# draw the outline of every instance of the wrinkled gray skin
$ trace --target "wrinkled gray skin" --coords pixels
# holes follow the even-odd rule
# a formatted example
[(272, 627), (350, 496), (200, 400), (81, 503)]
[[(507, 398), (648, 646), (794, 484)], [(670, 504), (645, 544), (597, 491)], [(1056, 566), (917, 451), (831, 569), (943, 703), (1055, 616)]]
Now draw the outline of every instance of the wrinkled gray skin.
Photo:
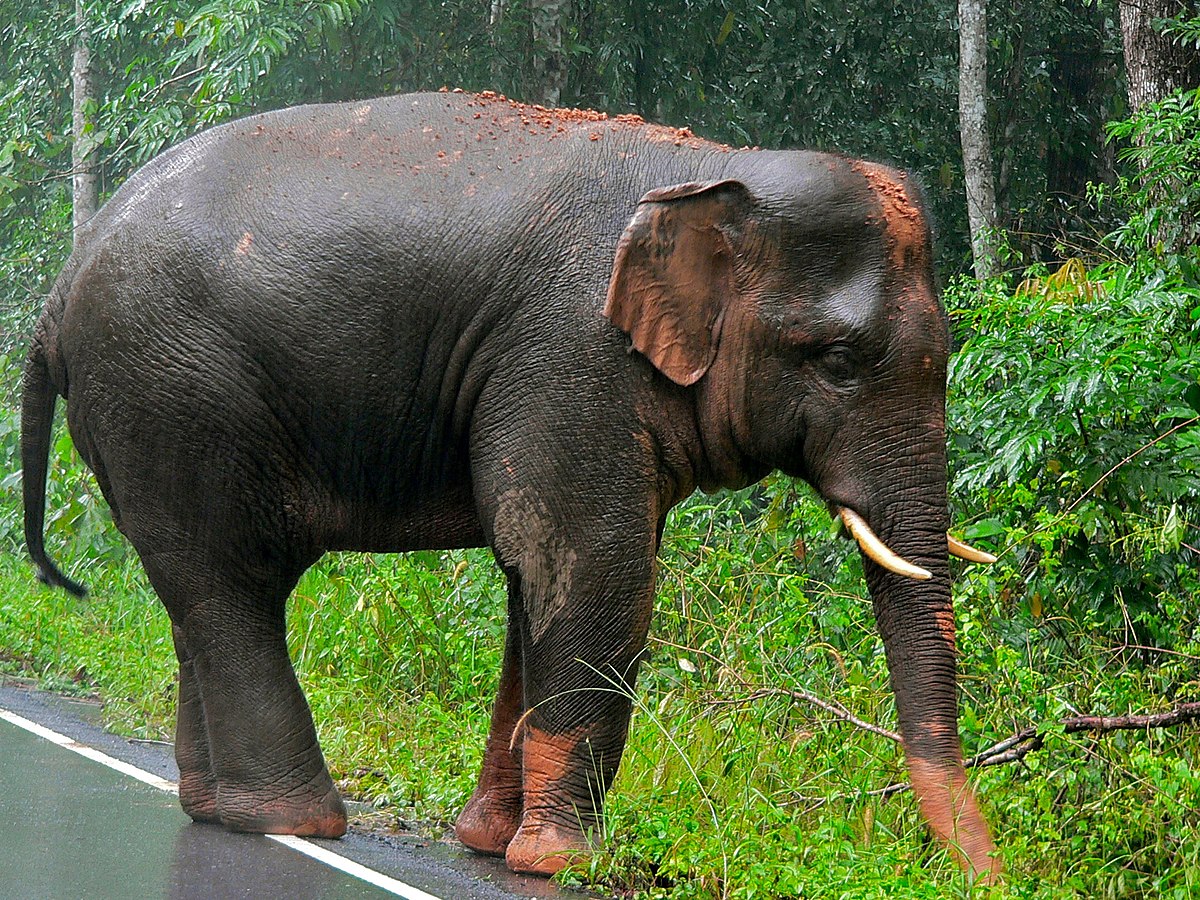
[(633, 684), (651, 615), (656, 551), (667, 511), (694, 490), (747, 486), (774, 468), (808, 480), (830, 503), (855, 509), (894, 550), (934, 575), (917, 583), (864, 563), (886, 651), (915, 792), (933, 829), (976, 875), (995, 871), (987, 828), (965, 783), (957, 734), (954, 635), (948, 567), (944, 400), (949, 333), (932, 284), (929, 237), (919, 200), (901, 172), (807, 152), (737, 151), (627, 118), (598, 121), (461, 93), (438, 93), (278, 111), (215, 128), (166, 152), (128, 180), (89, 225), (46, 303), (26, 365), (22, 444), (28, 542), (43, 579), (73, 589), (42, 549), (46, 459), (56, 395), (66, 397), (69, 430), (170, 615), (181, 670), (177, 748), (183, 808), (194, 818), (241, 830), (339, 836), (346, 822), (285, 648), (284, 604), (302, 572), (329, 549), (394, 551), (490, 545), (509, 582), (509, 625), (503, 673), (478, 788), (457, 824), (462, 841), (525, 872), (554, 872), (586, 847), (625, 744), (631, 704), (610, 683)]

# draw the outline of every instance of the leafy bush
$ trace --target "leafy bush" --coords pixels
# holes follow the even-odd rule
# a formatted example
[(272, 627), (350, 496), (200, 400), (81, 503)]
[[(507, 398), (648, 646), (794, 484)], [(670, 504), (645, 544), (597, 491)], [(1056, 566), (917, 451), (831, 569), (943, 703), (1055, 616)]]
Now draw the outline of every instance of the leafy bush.
[(1022, 604), (1035, 619), (1062, 613), (1128, 636), (1132, 644), (1174, 641), (1180, 624), (1163, 617), (1163, 598), (1196, 587), (1196, 523), (1200, 493), (1200, 287), (1195, 266), (1184, 260), (1171, 269), (1147, 261), (1131, 266), (1109, 263), (1088, 271), (1076, 259), (1052, 275), (1037, 271), (1011, 294), (999, 283), (958, 282), (945, 295), (963, 345), (951, 363), (950, 456), (954, 469), (951, 493), (968, 509), (988, 511), (966, 533), (1004, 552), (995, 584), (1010, 609)]
[(1177, 92), (1156, 103), (1148, 104), (1128, 119), (1112, 123), (1107, 127), (1110, 139), (1126, 143), (1120, 158), (1136, 163), (1136, 176), (1120, 180), (1116, 188), (1116, 196), (1128, 209), (1128, 220), (1113, 236), (1118, 247), (1137, 249), (1150, 245), (1169, 252), (1195, 246), (1200, 240), (1200, 92), (1199, 88)]

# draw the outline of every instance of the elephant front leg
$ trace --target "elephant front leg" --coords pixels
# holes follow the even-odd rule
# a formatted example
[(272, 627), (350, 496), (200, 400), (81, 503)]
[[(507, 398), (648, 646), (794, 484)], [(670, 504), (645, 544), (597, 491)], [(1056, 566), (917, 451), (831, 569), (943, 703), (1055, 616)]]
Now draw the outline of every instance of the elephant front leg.
[(644, 645), (653, 597), (653, 564), (651, 554), (627, 552), (619, 563), (611, 555), (594, 561), (577, 558), (571, 568), (571, 579), (565, 597), (533, 599), (524, 591), (528, 626), (522, 651), (526, 710), (514, 739), (519, 746), (522, 771), (523, 805), (520, 826), (506, 847), (506, 863), (515, 872), (549, 875), (580, 861), (602, 840), (604, 798), (615, 777), (626, 741), (637, 668)]
[[(590, 433), (589, 421), (580, 421), (574, 395), (568, 406), (539, 408), (537, 416), (522, 424), (531, 431), (486, 433), (472, 459), (473, 484), (480, 503), (479, 518), (498, 562), (518, 589), (509, 602), (520, 601), (519, 662), (522, 710), (512, 731), (506, 727), (496, 735), (516, 748), (521, 768), (522, 801), (519, 825), (504, 850), (507, 867), (518, 873), (549, 875), (584, 859), (602, 839), (604, 797), (616, 774), (626, 741), (637, 668), (644, 648), (653, 602), (657, 526), (666, 503), (660, 496), (653, 442), (633, 440), (606, 447), (574, 441)], [(510, 670), (510, 705), (503, 715), (505, 723), (515, 715), (516, 677)], [(509, 634), (509, 661), (516, 662), (516, 628)], [(552, 434), (540, 430), (552, 422)]]
[(456, 833), (460, 841), (472, 850), (496, 856), (503, 856), (520, 823), (523, 809), (522, 772), (518, 745), (514, 740), (514, 730), (524, 710), (521, 648), (522, 616), (520, 595), (516, 574), (509, 577), (508, 622), (502, 671), (480, 774), (475, 791), (456, 822)]

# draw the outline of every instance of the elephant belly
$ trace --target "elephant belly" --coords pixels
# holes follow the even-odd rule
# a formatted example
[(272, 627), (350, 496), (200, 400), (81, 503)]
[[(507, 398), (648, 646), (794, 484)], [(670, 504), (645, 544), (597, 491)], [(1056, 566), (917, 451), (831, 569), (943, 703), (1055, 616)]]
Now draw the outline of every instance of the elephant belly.
[(325, 531), (320, 542), (325, 549), (382, 552), (452, 549), (481, 546), (486, 543), (469, 485), (449, 487), (407, 498), (365, 497), (335, 502), (335, 514), (325, 520)]

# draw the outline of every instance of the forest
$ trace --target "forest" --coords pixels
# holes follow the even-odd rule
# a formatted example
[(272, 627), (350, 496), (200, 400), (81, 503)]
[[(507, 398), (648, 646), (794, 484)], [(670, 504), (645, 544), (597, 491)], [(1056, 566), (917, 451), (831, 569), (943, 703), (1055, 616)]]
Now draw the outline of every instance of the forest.
[[(958, 0), (489, 0), (55, 0), (0, 0), (0, 678), (103, 700), (106, 725), (130, 737), (173, 739), (178, 671), (168, 619), (58, 414), (47, 497), (47, 546), (67, 573), (90, 587), (85, 599), (38, 585), (22, 534), (20, 376), (36, 318), (83, 222), (140, 166), (195, 132), (257, 111), (426, 90), (493, 91), (527, 103), (635, 115), (738, 147), (820, 149), (897, 165), (920, 181), (935, 224), (935, 268), (952, 335), (947, 408), (951, 532), (998, 557), (991, 566), (952, 562), (962, 751), (1006, 873), (999, 887), (974, 886), (928, 830), (911, 795), (884, 653), (859, 555), (814, 489), (777, 473), (742, 491), (695, 494), (670, 513), (661, 547), (649, 648), (638, 678), (629, 742), (606, 806), (600, 849), (556, 878), (607, 896), (627, 898), (938, 897), (1200, 897), (1200, 222), (1200, 9), (1195, 0)], [(411, 831), (447, 841), (478, 773), (505, 644), (505, 581), (487, 548), (400, 554), (326, 553), (303, 577), (288, 603), (289, 646), (338, 789), (358, 803), (352, 828)]]

